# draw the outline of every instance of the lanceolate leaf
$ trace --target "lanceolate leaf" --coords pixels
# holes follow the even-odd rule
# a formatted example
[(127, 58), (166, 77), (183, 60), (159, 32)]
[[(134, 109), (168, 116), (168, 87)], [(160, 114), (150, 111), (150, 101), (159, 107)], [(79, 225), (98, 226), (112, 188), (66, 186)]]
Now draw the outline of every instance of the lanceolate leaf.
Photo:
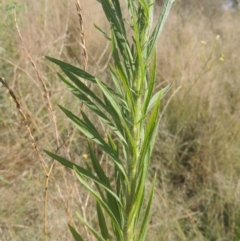
[(126, 36), (126, 32), (124, 22), (124, 18), (123, 18), (121, 9), (119, 0), (114, 0), (113, 3), (115, 7), (115, 11), (119, 21), (120, 26), (121, 24), (121, 29), (123, 33), (124, 36)]
[(151, 73), (149, 79), (149, 81), (147, 78), (145, 86), (146, 90), (146, 92), (144, 102), (143, 113), (145, 114), (147, 113), (147, 109), (149, 105), (150, 100), (153, 92), (156, 76), (156, 68), (157, 64), (156, 59), (156, 52), (155, 50), (154, 55), (152, 62), (152, 66)]
[[(77, 97), (83, 102), (109, 126), (120, 138), (123, 142), (127, 145), (126, 139), (124, 137), (122, 133), (121, 134), (122, 129), (118, 129), (119, 125), (114, 125), (110, 120), (104, 113), (104, 112), (100, 110), (97, 105), (89, 99), (87, 95), (83, 94), (86, 93), (96, 101), (101, 107), (105, 109), (107, 113), (109, 109), (93, 92), (73, 75), (70, 72), (66, 71), (67, 76), (75, 83), (78, 85), (79, 89), (78, 89), (73, 85), (72, 85), (60, 74), (58, 74), (60, 78), (67, 86), (76, 97)], [(116, 115), (115, 112), (111, 112), (110, 114), (114, 120), (118, 119), (117, 113)]]
[(110, 183), (109, 179), (106, 175), (99, 162), (89, 141), (88, 142), (88, 146), (91, 159), (93, 166), (94, 169), (96, 173), (100, 180), (101, 180), (105, 183), (106, 183), (107, 186), (110, 186)]
[(123, 118), (122, 116), (121, 109), (118, 102), (116, 100), (108, 90), (100, 81), (96, 79), (98, 85), (106, 97), (111, 103), (115, 110), (118, 115), (118, 117), (122, 119)]
[(152, 107), (155, 106), (156, 102), (158, 99), (158, 98), (162, 99), (166, 94), (168, 92), (172, 85), (169, 85), (167, 86), (156, 93), (151, 99), (148, 106), (147, 111), (148, 113), (149, 109), (150, 111)]
[[(130, 130), (130, 124), (126, 118), (124, 119), (125, 120), (117, 118), (119, 119), (114, 119), (116, 125), (118, 129), (121, 129), (122, 127), (122, 131), (126, 134), (125, 135), (128, 145), (134, 148), (134, 142), (132, 134)], [(113, 112), (114, 113), (115, 111), (114, 107), (113, 107), (111, 102), (109, 101), (105, 95), (104, 96), (104, 100), (107, 106), (108, 106), (109, 112)], [(117, 113), (116, 114), (117, 116)], [(129, 119), (129, 116), (128, 117)]]
[[(64, 72), (67, 71), (75, 75), (91, 82), (95, 84), (96, 84), (96, 78), (92, 75), (85, 71), (72, 65), (60, 60), (47, 56), (45, 56), (47, 59), (60, 66), (60, 67)], [(111, 94), (115, 95), (120, 98), (122, 98), (115, 91), (106, 85), (107, 84), (102, 83), (108, 90)], [(100, 79), (99, 81), (101, 82)]]
[(119, 79), (113, 66), (110, 65), (109, 68), (110, 72), (113, 82), (115, 85), (116, 89), (118, 92), (119, 93), (123, 96), (124, 96), (122, 88), (122, 84), (120, 79)]
[(126, 173), (121, 162), (116, 154), (116, 153), (104, 140), (101, 136), (96, 130), (94, 127), (94, 129), (89, 126), (75, 115), (74, 114), (63, 107), (59, 106), (62, 110), (67, 116), (75, 125), (86, 137), (92, 140), (98, 144), (112, 159), (116, 165), (125, 177), (127, 182), (128, 179)]
[[(121, 140), (127, 144), (125, 139), (123, 136), (116, 127), (104, 113), (105, 112), (101, 111), (99, 107), (93, 102), (82, 92), (72, 85), (67, 81), (59, 74), (59, 76), (62, 80), (76, 97), (78, 98), (88, 107), (101, 119), (119, 136)], [(106, 108), (107, 110), (107, 107)]]
[[(91, 159), (93, 166), (94, 169), (100, 180), (102, 180), (105, 184), (106, 182), (106, 186), (110, 187), (110, 183), (109, 179), (105, 174), (94, 152), (90, 143), (88, 141), (88, 145)], [(111, 208), (112, 211), (119, 221), (120, 219), (120, 213), (119, 209), (123, 207), (122, 206), (118, 204), (113, 196), (108, 194), (108, 191), (107, 193), (107, 197), (108, 203)]]
[(108, 40), (111, 41), (111, 37), (108, 36), (106, 32), (103, 31), (100, 27), (95, 24), (94, 23), (95, 28)]
[(98, 203), (106, 212), (109, 216), (112, 222), (116, 228), (119, 234), (121, 234), (121, 226), (120, 222), (109, 207), (109, 205), (103, 200), (102, 199), (96, 192), (85, 180), (82, 175), (78, 170), (74, 168), (77, 176), (79, 180), (88, 190), (93, 196)]
[(136, 200), (136, 204), (133, 209), (133, 213), (135, 213), (136, 219), (140, 219), (139, 218), (142, 212), (142, 207), (144, 199), (145, 193), (145, 186), (147, 178), (149, 164), (150, 162), (150, 152), (149, 148), (146, 155), (145, 156), (144, 162), (142, 167), (143, 168), (139, 170), (139, 173), (136, 181), (137, 185), (136, 186), (136, 191), (134, 195), (134, 200)]
[(60, 156), (45, 150), (44, 150), (48, 155), (54, 159), (59, 162), (63, 165), (71, 169), (75, 169), (84, 176), (88, 178), (92, 181), (97, 183), (98, 184), (102, 187), (116, 199), (121, 206), (122, 206), (122, 204), (118, 197), (109, 186), (107, 182), (107, 184), (102, 181), (104, 180), (100, 180), (93, 175), (92, 173), (85, 169), (75, 164)]
[(102, 147), (104, 147), (105, 151), (111, 156), (115, 157), (115, 155), (114, 151), (110, 149), (107, 144), (103, 139), (99, 133), (95, 128), (91, 128), (91, 126), (86, 123), (71, 112), (63, 107), (61, 106), (59, 106), (60, 108), (76, 127), (88, 138), (92, 140)]
[(131, 87), (132, 84), (130, 82), (127, 78), (128, 78), (121, 67), (121, 65), (117, 65), (119, 66), (116, 66), (116, 73), (121, 81), (125, 91), (127, 99), (128, 107), (129, 112), (130, 110), (134, 113), (135, 112), (134, 97), (134, 92)]
[(111, 1), (100, 0), (101, 3), (106, 16), (111, 25), (111, 29), (113, 30), (119, 46), (119, 50), (120, 50), (123, 57), (127, 62), (131, 63), (133, 58), (131, 54), (131, 53), (128, 42), (124, 34), (125, 34), (125, 30), (123, 27), (122, 22), (118, 20), (119, 8), (117, 4), (117, 11), (114, 7), (114, 6)]
[(144, 70), (145, 62), (144, 64), (145, 59), (143, 57), (143, 53), (141, 43), (141, 36), (139, 27), (137, 22), (138, 20), (137, 12), (136, 9), (135, 5), (135, 1), (129, 1), (129, 10), (131, 11), (132, 19), (132, 24), (134, 35), (134, 41), (136, 53), (135, 60), (136, 70), (133, 77), (134, 83), (133, 82), (134, 90), (138, 93), (140, 93), (142, 89), (145, 76), (145, 68)]
[[(79, 91), (80, 91), (85, 94), (92, 98), (96, 103), (106, 110), (107, 110), (107, 108), (100, 98), (97, 96), (95, 94), (90, 88), (83, 83), (74, 75), (70, 72), (66, 70), (64, 70), (64, 72), (73, 83), (78, 87)], [(58, 74), (58, 75), (60, 78), (64, 83), (68, 83), (63, 77), (62, 75)]]
[(150, 58), (152, 52), (161, 33), (166, 20), (170, 11), (172, 5), (175, 0), (165, 0), (159, 17), (158, 18), (157, 24), (150, 38), (150, 41), (148, 43), (148, 58)]
[[(97, 81), (99, 86), (101, 89), (104, 95), (105, 100), (107, 100), (110, 108), (111, 108), (113, 112), (116, 112), (118, 116), (122, 126), (126, 134), (130, 144), (132, 144), (132, 136), (129, 129), (129, 124), (128, 126), (127, 121), (122, 114), (122, 110), (119, 105), (119, 104), (114, 98), (111, 94), (105, 87), (101, 82)], [(117, 125), (118, 120), (115, 120)]]
[(78, 211), (77, 214), (78, 217), (81, 221), (88, 229), (97, 239), (99, 241), (106, 241), (101, 235), (101, 234), (96, 231), (82, 216)]
[(67, 63), (51, 57), (47, 56), (45, 56), (47, 59), (56, 64), (60, 66), (61, 68), (73, 73), (76, 75), (93, 83), (96, 83), (95, 77), (83, 70), (72, 65)]
[(149, 145), (150, 145), (152, 137), (155, 132), (156, 125), (158, 122), (158, 116), (160, 104), (160, 95), (159, 95), (153, 110), (150, 117), (147, 125), (144, 139), (140, 153), (140, 159), (139, 161), (140, 169), (143, 167), (144, 163), (145, 156), (147, 152), (150, 147)]
[(76, 241), (84, 241), (84, 240), (76, 230), (69, 224), (68, 225), (68, 226), (75, 240)]
[(99, 224), (101, 231), (101, 233), (104, 239), (107, 240), (109, 239), (109, 234), (106, 221), (102, 210), (100, 205), (97, 202), (97, 211)]
[(137, 240), (140, 241), (144, 241), (145, 239), (147, 228), (149, 220), (149, 218), (151, 207), (153, 196), (154, 187), (155, 187), (156, 176), (155, 174), (151, 189), (150, 194), (144, 216), (140, 230), (140, 232)]

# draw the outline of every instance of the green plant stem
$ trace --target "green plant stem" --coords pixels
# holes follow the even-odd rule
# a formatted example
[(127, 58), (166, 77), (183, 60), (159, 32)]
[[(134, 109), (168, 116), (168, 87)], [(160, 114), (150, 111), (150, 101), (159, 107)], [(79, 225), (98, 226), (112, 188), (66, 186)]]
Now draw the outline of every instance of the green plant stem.
[(139, 158), (141, 146), (141, 126), (142, 106), (141, 95), (138, 95), (136, 99), (136, 106), (134, 115), (132, 119), (133, 121), (132, 126), (133, 126), (132, 130), (135, 144), (135, 149), (133, 150), (129, 150), (129, 153), (133, 153), (131, 158), (128, 164), (128, 172), (129, 180), (130, 184), (128, 190), (127, 188), (126, 203), (126, 207), (124, 223), (124, 241), (133, 241), (134, 239), (135, 220), (130, 218), (131, 213), (132, 213), (134, 201), (134, 197), (136, 190), (137, 168), (137, 166)]
[[(144, 241), (145, 239), (153, 193), (154, 181), (147, 203), (147, 207), (144, 212), (143, 208), (145, 191), (145, 186), (151, 154), (155, 140), (155, 136), (159, 121), (159, 110), (161, 97), (163, 96), (164, 90), (159, 91), (153, 96), (156, 68), (156, 57), (151, 58), (153, 52), (155, 55), (157, 41), (171, 6), (174, 0), (165, 0), (160, 16), (155, 27), (152, 32), (153, 10), (154, 6), (152, 0), (126, 0), (131, 20), (132, 37), (133, 41), (129, 43), (126, 33), (119, 0), (98, 0), (102, 6), (111, 28), (111, 38), (106, 38), (112, 42), (112, 46), (114, 65), (110, 68), (114, 83), (116, 88), (112, 89), (99, 79), (84, 71), (66, 63), (49, 57), (47, 58), (58, 65), (74, 84), (70, 84), (63, 76), (60, 77), (76, 97), (82, 101), (114, 131), (122, 148), (124, 155), (127, 160), (123, 162), (114, 142), (110, 137), (106, 142), (94, 125), (83, 111), (81, 119), (67, 109), (60, 107), (67, 116), (85, 136), (97, 144), (111, 158), (116, 168), (116, 187), (117, 193), (115, 194), (104, 171), (92, 151), (91, 160), (95, 170), (92, 170), (89, 164), (87, 170), (61, 157), (49, 152), (46, 153), (64, 165), (74, 169), (80, 181), (94, 197), (98, 205), (98, 220), (101, 233), (91, 226), (88, 222), (80, 216), (81, 220), (99, 241), (104, 241), (110, 239), (105, 218), (105, 213), (111, 221), (114, 235), (117, 241)], [(81, 84), (74, 75), (89, 81), (97, 86), (103, 95), (103, 101), (86, 86)], [(95, 184), (97, 192), (86, 182), (85, 177), (92, 180)], [(150, 74), (149, 67), (153, 60), (154, 64)], [(86, 96), (92, 96), (92, 101)], [(105, 115), (106, 110), (110, 118)], [(100, 30), (105, 36), (104, 32)]]

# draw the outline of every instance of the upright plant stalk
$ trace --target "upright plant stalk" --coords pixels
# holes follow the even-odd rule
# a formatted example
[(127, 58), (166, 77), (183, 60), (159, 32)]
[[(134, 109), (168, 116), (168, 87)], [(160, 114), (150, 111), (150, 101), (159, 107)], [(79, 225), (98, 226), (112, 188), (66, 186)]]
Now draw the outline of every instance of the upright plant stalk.
[[(150, 0), (126, 0), (130, 19), (130, 23), (125, 20), (122, 13), (119, 0), (97, 0), (101, 5), (110, 25), (111, 32), (110, 36), (97, 26), (96, 27), (112, 44), (112, 56), (114, 63), (108, 67), (115, 87), (111, 89), (107, 84), (83, 70), (64, 62), (50, 57), (45, 57), (59, 66), (63, 72), (58, 76), (76, 97), (83, 103), (97, 116), (101, 119), (109, 129), (107, 140), (103, 137), (84, 111), (81, 111), (81, 119), (70, 111), (61, 106), (59, 107), (66, 115), (87, 138), (92, 167), (83, 168), (64, 158), (48, 151), (47, 154), (67, 167), (72, 168), (75, 172), (80, 182), (85, 186), (95, 199), (99, 225), (99, 230), (94, 229), (78, 212), (78, 216), (97, 240), (105, 241), (109, 240), (126, 241), (144, 241), (146, 233), (153, 193), (155, 177), (146, 203), (145, 210), (142, 209), (145, 202), (145, 185), (152, 152), (159, 123), (159, 109), (161, 100), (168, 90), (169, 86), (153, 94), (156, 78), (156, 44), (174, 0), (165, 0), (164, 4), (155, 27), (152, 27), (154, 10), (154, 2)], [(97, 144), (113, 163), (115, 168), (115, 177), (110, 177), (106, 175), (92, 147), (93, 143)], [(97, 95), (81, 81), (83, 79), (98, 87), (102, 96)], [(69, 228), (76, 240), (83, 240), (82, 236), (69, 224)], [(130, 26), (131, 32), (127, 36), (126, 25)], [(110, 182), (110, 178), (115, 180), (114, 186)], [(90, 185), (91, 181), (95, 184), (95, 189)]]

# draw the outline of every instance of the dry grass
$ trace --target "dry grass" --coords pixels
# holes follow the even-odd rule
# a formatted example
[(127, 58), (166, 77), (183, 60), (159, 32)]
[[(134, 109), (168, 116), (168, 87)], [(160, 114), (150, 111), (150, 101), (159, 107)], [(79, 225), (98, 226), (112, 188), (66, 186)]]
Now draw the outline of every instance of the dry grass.
[[(155, 191), (152, 220), (150, 226), (148, 240), (181, 241), (227, 241), (234, 240), (234, 226), (240, 210), (239, 153), (240, 134), (239, 117), (239, 53), (239, 12), (224, 12), (209, 0), (208, 7), (199, 8), (199, 2), (187, 6), (185, 1), (177, 1), (159, 43), (158, 66), (159, 86), (174, 82), (173, 90), (164, 101), (163, 107), (167, 104), (171, 94), (174, 94), (164, 114), (153, 158), (152, 172), (157, 171), (159, 180)], [(14, 19), (14, 10), (8, 0), (3, 0), (1, 4), (0, 37), (0, 77), (3, 77), (19, 99), (23, 113), (48, 170), (53, 162), (43, 154), (42, 149), (54, 151), (67, 139), (65, 144), (60, 149), (61, 154), (72, 158), (78, 163), (84, 163), (85, 146), (83, 137), (76, 132), (71, 138), (66, 139), (73, 128), (57, 107), (58, 103), (75, 110), (81, 107), (59, 81), (51, 64), (44, 59), (44, 55), (49, 55), (81, 66), (83, 60), (80, 42), (78, 17), (74, 1), (18, 1), (17, 12), (17, 22), (22, 39), (22, 43), (16, 29)], [(6, 89), (0, 86), (0, 241), (43, 240), (44, 194), (46, 177), (18, 112)], [(82, 210), (94, 224), (94, 205), (70, 171), (63, 169), (59, 164), (54, 166), (49, 178), (47, 210), (47, 229), (49, 240), (72, 240), (66, 224), (70, 221), (82, 229), (76, 219), (75, 210)], [(106, 26), (100, 7), (95, 0), (82, 1), (86, 46), (89, 58), (88, 70), (92, 73), (108, 79), (105, 66), (108, 61), (110, 47), (93, 27), (93, 22)], [(110, 169), (104, 156), (102, 157), (106, 170)], [(46, 85), (46, 90), (42, 88), (40, 77)], [(47, 94), (53, 109), (48, 106)], [(84, 230), (87, 240), (92, 240)], [(217, 34), (221, 37), (216, 40)], [(22, 46), (27, 50), (27, 55)]]

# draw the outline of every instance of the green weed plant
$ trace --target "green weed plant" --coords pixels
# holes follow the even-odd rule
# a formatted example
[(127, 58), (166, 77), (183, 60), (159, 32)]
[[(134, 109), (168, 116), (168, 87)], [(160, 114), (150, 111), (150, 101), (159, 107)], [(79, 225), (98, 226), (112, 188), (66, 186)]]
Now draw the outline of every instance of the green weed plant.
[[(148, 197), (145, 201), (145, 187), (151, 156), (160, 119), (159, 110), (161, 100), (171, 86), (168, 86), (158, 91), (155, 90), (156, 74), (156, 45), (174, 0), (165, 1), (155, 26), (153, 28), (154, 8), (154, 0), (126, 0), (130, 21), (124, 19), (119, 0), (97, 0), (101, 5), (110, 26), (110, 36), (96, 25), (96, 27), (106, 38), (111, 43), (113, 64), (109, 65), (109, 69), (114, 85), (114, 89), (107, 85), (100, 79), (81, 69), (60, 60), (50, 57), (45, 57), (61, 68), (62, 73), (58, 73), (59, 78), (63, 81), (72, 93), (92, 111), (111, 131), (107, 136), (107, 140), (102, 136), (97, 128), (84, 111), (81, 109), (81, 118), (62, 106), (60, 108), (75, 126), (86, 136), (92, 165), (86, 168), (79, 166), (59, 155), (46, 151), (47, 154), (65, 166), (74, 170), (78, 179), (92, 195), (96, 201), (96, 207), (99, 229), (94, 228), (80, 213), (76, 213), (81, 221), (95, 237), (99, 241), (115, 240), (120, 241), (141, 241), (145, 240), (153, 195), (155, 176)], [(103, 169), (93, 148), (94, 142), (110, 158), (114, 165), (114, 183), (110, 178)], [(101, 96), (94, 93), (91, 88), (85, 85), (82, 80), (86, 80), (97, 87)], [(82, 236), (69, 224), (70, 229), (76, 241), (84, 240)], [(130, 32), (126, 30), (127, 25), (131, 30)], [(91, 181), (95, 184), (95, 188), (91, 185)]]

